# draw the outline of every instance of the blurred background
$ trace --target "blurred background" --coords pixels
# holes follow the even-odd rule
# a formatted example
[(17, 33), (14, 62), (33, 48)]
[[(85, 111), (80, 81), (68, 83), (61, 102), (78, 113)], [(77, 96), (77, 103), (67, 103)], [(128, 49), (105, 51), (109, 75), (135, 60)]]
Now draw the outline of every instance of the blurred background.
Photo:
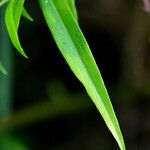
[[(0, 59), (8, 72), (8, 75), (0, 75), (0, 150), (96, 150), (115, 150), (119, 149), (115, 141), (105, 125), (103, 120), (81, 84), (75, 77), (71, 71), (57, 48), (55, 43), (46, 25), (37, 1), (26, 1), (25, 6), (34, 19), (34, 23), (22, 18), (19, 30), (19, 34), (20, 40), (29, 58), (28, 60), (22, 57), (13, 47), (7, 34), (4, 22), (4, 15), (5, 7), (0, 8)], [(150, 54), (150, 14), (145, 12), (142, 0), (76, 0), (77, 7), (79, 15), (79, 24), (91, 48), (93, 54), (99, 67), (119, 121), (125, 140), (126, 146), (128, 150), (150, 150)]]

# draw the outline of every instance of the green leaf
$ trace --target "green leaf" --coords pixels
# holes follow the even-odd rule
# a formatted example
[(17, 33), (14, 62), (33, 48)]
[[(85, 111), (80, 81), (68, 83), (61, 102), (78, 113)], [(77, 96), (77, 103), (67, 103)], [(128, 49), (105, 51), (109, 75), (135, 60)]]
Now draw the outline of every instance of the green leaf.
[(76, 19), (77, 21), (78, 19), (78, 15), (75, 4), (75, 0), (66, 0), (69, 7), (73, 15)]
[(1, 0), (0, 3), (0, 7), (6, 3), (7, 2), (9, 1), (7, 0)]
[(25, 0), (10, 0), (7, 7), (5, 15), (5, 21), (8, 32), (12, 42), (15, 47), (23, 56), (27, 58), (27, 57), (20, 43), (18, 35), (18, 29), (19, 25), (22, 12), (24, 1)]
[(3, 66), (2, 65), (0, 61), (0, 72), (4, 74), (7, 74), (7, 72)]
[(28, 18), (28, 20), (33, 22), (33, 19), (30, 15), (23, 6), (22, 13), (22, 14), (27, 20)]
[(101, 114), (107, 126), (111, 132), (118, 143), (119, 146), (121, 150), (125, 150), (125, 147), (124, 142), (120, 128), (112, 105), (106, 89), (104, 84), (100, 73), (91, 52), (89, 47), (79, 27), (77, 22), (74, 18), (71, 11), (70, 10), (66, 1), (67, 0), (39, 0), (41, 8), (49, 28), (56, 42), (58, 47), (71, 69), (84, 86), (86, 88), (87, 92), (93, 101), (97, 108)]

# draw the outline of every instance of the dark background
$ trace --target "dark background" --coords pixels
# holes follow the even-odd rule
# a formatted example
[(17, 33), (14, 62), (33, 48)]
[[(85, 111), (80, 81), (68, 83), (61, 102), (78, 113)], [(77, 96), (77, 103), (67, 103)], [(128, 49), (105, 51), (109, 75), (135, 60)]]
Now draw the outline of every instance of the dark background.
[[(80, 150), (84, 149), (89, 150), (115, 150), (119, 148), (105, 125), (103, 120), (92, 102), (87, 95), (83, 87), (71, 71), (58, 49), (44, 20), (37, 1), (26, 1), (25, 5), (35, 22), (30, 22), (22, 18), (19, 30), (19, 35), (21, 43), (27, 54), (29, 59), (24, 58), (13, 48), (11, 76), (11, 101), (9, 101), (9, 110), (10, 114), (6, 122), (2, 120), (1, 126), (1, 130), (25, 145), (32, 150)], [(142, 2), (136, 0), (132, 1), (126, 0), (77, 0), (77, 7), (79, 15), (79, 24), (90, 46), (95, 59), (99, 67), (119, 121), (124, 137), (127, 149), (130, 150), (146, 150), (150, 149), (150, 94), (150, 48), (149, 44), (150, 24), (150, 14), (144, 11)]]

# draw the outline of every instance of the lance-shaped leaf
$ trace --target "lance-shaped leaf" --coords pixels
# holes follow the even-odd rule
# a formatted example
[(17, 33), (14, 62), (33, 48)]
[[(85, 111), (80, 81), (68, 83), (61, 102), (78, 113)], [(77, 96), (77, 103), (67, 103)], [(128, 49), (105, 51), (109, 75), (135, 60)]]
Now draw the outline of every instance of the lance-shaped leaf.
[(25, 0), (10, 0), (7, 7), (5, 15), (5, 21), (8, 32), (12, 42), (15, 47), (23, 56), (27, 58), (27, 57), (20, 43), (18, 35), (18, 29), (19, 25), (22, 12), (24, 1)]
[(75, 4), (75, 0), (66, 0), (69, 7), (73, 15), (76, 19), (77, 20), (78, 20), (78, 16)]
[(3, 66), (2, 65), (0, 61), (0, 72), (4, 74), (7, 74), (7, 72)]
[(121, 150), (125, 150), (125, 147), (124, 142), (120, 128), (112, 105), (106, 89), (102, 79), (101, 75), (93, 57), (89, 47), (79, 27), (77, 22), (74, 18), (66, 1), (67, 0), (39, 0), (41, 8), (49, 28), (56, 42), (58, 47), (71, 69), (84, 86), (86, 88), (87, 92), (93, 101), (97, 108), (101, 114), (107, 126), (111, 132), (118, 143), (119, 146)]
[(31, 16), (23, 6), (22, 12), (22, 16), (23, 16), (30, 21), (33, 21), (33, 18)]

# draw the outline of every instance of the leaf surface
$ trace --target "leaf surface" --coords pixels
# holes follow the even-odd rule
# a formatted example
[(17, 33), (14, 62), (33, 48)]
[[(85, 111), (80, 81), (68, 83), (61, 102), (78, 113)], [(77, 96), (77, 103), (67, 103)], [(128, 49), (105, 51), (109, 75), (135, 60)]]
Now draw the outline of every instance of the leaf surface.
[(76, 20), (78, 20), (78, 16), (75, 4), (75, 0), (66, 0), (69, 7), (72, 13)]
[(87, 43), (77, 22), (74, 18), (66, 0), (39, 0), (42, 11), (43, 11), (44, 17), (53, 36), (59, 49), (67, 62), (71, 69), (84, 86), (87, 91), (88, 94), (91, 98), (102, 116), (107, 126), (111, 132), (118, 143), (119, 146), (121, 150), (125, 150), (125, 147), (124, 142), (120, 128), (108, 94), (99, 70), (97, 66), (93, 56)]
[(25, 0), (10, 0), (7, 7), (5, 15), (5, 21), (7, 29), (8, 32), (12, 42), (15, 47), (23, 56), (27, 58), (27, 57), (20, 43), (18, 35), (18, 29), (19, 25), (22, 12), (24, 1)]

